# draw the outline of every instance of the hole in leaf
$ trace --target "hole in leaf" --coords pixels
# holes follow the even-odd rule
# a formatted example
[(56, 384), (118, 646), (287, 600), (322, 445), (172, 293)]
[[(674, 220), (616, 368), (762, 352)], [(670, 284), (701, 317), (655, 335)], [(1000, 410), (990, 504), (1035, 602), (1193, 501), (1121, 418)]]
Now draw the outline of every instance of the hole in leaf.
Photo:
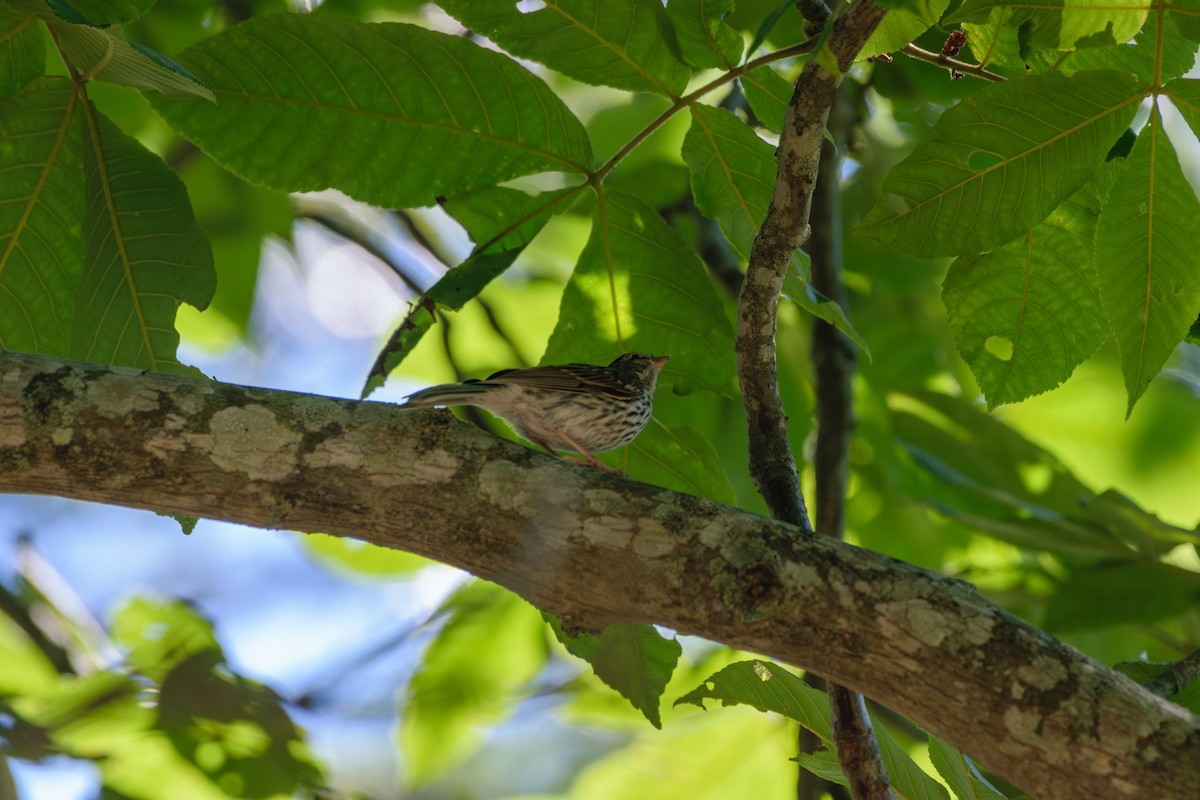
[(994, 335), (988, 337), (984, 343), (984, 348), (991, 354), (1000, 360), (1006, 362), (1011, 360), (1013, 352), (1013, 344), (1008, 338)]
[(516, 4), (516, 8), (519, 13), (526, 14), (533, 13), (544, 9), (546, 5), (544, 0), (520, 0)]
[(975, 171), (983, 171), (991, 168), (1001, 163), (1003, 159), (998, 155), (993, 153), (980, 151), (973, 151), (969, 157), (968, 162), (968, 166)]

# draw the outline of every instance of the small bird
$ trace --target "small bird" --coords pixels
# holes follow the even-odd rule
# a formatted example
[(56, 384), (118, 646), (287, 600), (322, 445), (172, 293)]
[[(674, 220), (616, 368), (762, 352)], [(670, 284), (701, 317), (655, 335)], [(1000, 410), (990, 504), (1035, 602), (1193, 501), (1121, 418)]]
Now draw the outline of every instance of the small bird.
[(617, 449), (632, 442), (645, 426), (651, 416), (653, 396), (659, 373), (670, 357), (628, 353), (617, 357), (608, 367), (576, 363), (499, 371), (486, 379), (434, 386), (409, 395), (401, 408), (465, 405), (481, 407), (508, 421), (521, 436), (558, 457), (558, 451), (576, 451), (587, 459), (585, 463), (609, 472), (615, 471), (598, 461), (593, 454)]

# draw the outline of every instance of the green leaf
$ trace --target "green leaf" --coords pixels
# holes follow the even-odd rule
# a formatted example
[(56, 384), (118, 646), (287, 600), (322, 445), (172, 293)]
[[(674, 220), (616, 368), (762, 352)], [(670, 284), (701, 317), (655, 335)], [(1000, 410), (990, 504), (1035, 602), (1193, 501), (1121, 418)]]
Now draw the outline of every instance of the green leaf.
[(325, 534), (306, 534), (300, 537), (300, 542), (315, 560), (350, 572), (356, 575), (386, 578), (411, 575), (434, 563), (428, 559), (414, 554), (377, 545), (361, 540)]
[(1096, 48), (1084, 48), (1072, 51), (1058, 67), (1068, 74), (1087, 69), (1114, 69), (1132, 72), (1147, 82), (1154, 81), (1164, 81), (1188, 72), (1195, 61), (1196, 45), (1185, 38), (1172, 27), (1165, 28), (1161, 40), (1158, 34), (1158, 15), (1150, 15), (1144, 25), (1135, 38), (1135, 45), (1120, 44)]
[(950, 518), (1022, 547), (1076, 555), (1132, 558), (1141, 553), (1146, 555), (1197, 539), (1194, 534), (1166, 524), (1113, 491), (1096, 494), (1076, 478), (1055, 456), (1033, 443), (973, 403), (931, 392), (896, 395), (891, 402), (893, 435), (918, 468), (932, 480), (927, 486), (915, 486), (909, 491)]
[(794, 85), (769, 66), (768, 64), (750, 71), (740, 78), (741, 85), (747, 101), (759, 121), (770, 130), (778, 133), (782, 130), (787, 108), (795, 89)]
[(1104, 565), (1080, 570), (1072, 574), (1049, 599), (1043, 623), (1048, 630), (1060, 632), (1104, 628), (1125, 623), (1150, 624), (1195, 607), (1200, 600), (1200, 574), (1159, 562), (1131, 562)]
[(668, 427), (656, 418), (652, 418), (649, 424), (628, 448), (628, 455), (621, 460), (604, 457), (603, 461), (616, 463), (633, 478), (646, 482), (731, 505), (735, 503), (736, 498), (728, 477), (716, 452), (706, 436), (690, 426)]
[(660, 0), (546, 0), (540, 9), (525, 14), (510, 0), (444, 0), (438, 4), (473, 32), (487, 37), (514, 56), (534, 60), (584, 83), (611, 86), (629, 91), (642, 91), (677, 97), (685, 90), (691, 71), (679, 56), (672, 26)]
[(44, 74), (46, 60), (44, 40), (36, 26), (34, 17), (21, 14), (6, 6), (0, 6), (0, 97), (8, 95)]
[(783, 294), (807, 313), (832, 325), (841, 331), (864, 352), (870, 362), (871, 354), (866, 341), (851, 324), (843, 308), (839, 304), (822, 294), (803, 278), (794, 262), (784, 277)]
[(937, 738), (929, 736), (929, 756), (932, 764), (956, 796), (961, 800), (1006, 800), (1006, 796), (989, 783), (982, 775), (972, 760), (964, 754)]
[(73, 357), (163, 371), (193, 374), (175, 358), (179, 338), (174, 328), (175, 313), (182, 301), (203, 310), (216, 288), (210, 245), (194, 219), (186, 191), (176, 175), (156, 156), (127, 136), (90, 104), (83, 105), (85, 180), (84, 270), (75, 304), (71, 348)]
[(567, 189), (533, 195), (505, 187), (488, 187), (453, 198), (444, 203), (445, 210), (465, 227), (476, 245), (474, 253), (459, 266), (450, 270), (416, 302), (379, 353), (362, 390), (363, 398), (384, 384), (388, 375), (399, 365), (436, 321), (435, 312), (439, 309), (457, 310), (476, 297), (495, 278), (509, 268), (551, 217), (566, 210), (577, 190)]
[(946, 22), (954, 23), (965, 20), (979, 22), (997, 8), (1015, 8), (1007, 24), (1014, 26), (1028, 25), (1029, 32), (1028, 44), (1033, 47), (1066, 50), (1078, 47), (1092, 47), (1123, 43), (1134, 37), (1145, 22), (1150, 5), (1149, 0), (1131, 0), (1115, 6), (1070, 5), (1062, 0), (1042, 0), (1014, 6), (1009, 0), (966, 0)]
[(231, 672), (219, 650), (209, 648), (179, 661), (164, 678), (159, 693), (156, 727), (166, 735), (178, 753), (191, 761), (215, 787), (236, 787), (236, 795), (249, 798), (307, 795), (323, 780), (320, 771), (309, 757), (302, 733), (291, 720), (278, 695), (269, 688)]
[(48, 76), (35, 81), (21, 91), (0, 102), (0, 170), (7, 178), (0, 183), (0, 346), (9, 349), (65, 356), (70, 354), (71, 310), (82, 271), (83, 247), (80, 238), (84, 213), (82, 182), (83, 160), (77, 98), (68, 80)]
[(58, 683), (58, 673), (53, 663), (23, 628), (6, 613), (0, 613), (0, 681), (0, 695), (6, 702), (16, 695), (39, 694), (53, 691)]
[(776, 712), (796, 722), (813, 733), (828, 746), (832, 744), (832, 732), (829, 720), (828, 698), (825, 693), (809, 686), (788, 670), (777, 664), (760, 660), (750, 660), (732, 664), (713, 674), (701, 685), (676, 700), (674, 704), (689, 703), (704, 708), (704, 700), (719, 700), (722, 705), (749, 705), (759, 710)]
[(328, 17), (290, 14), (260, 16), (205, 40), (180, 57), (213, 81), (216, 106), (188, 99), (150, 97), (152, 103), (171, 125), (203, 148), (219, 163), (242, 177), (284, 191), (309, 191), (333, 187), (364, 201), (393, 208), (430, 205), (438, 198), (551, 169), (582, 173), (592, 166), (592, 153), (583, 126), (541, 80), (510, 59), (464, 39), (398, 23), (368, 24)]
[[(763, 711), (773, 711), (793, 720), (816, 735), (827, 748), (826, 753), (803, 754), (794, 759), (820, 776), (847, 785), (832, 751), (833, 746), (828, 699), (825, 693), (808, 686), (799, 678), (779, 665), (759, 660), (735, 663), (710, 676), (703, 684), (677, 700), (676, 704), (691, 703), (702, 707), (705, 699), (719, 699), (723, 705), (745, 704)], [(921, 770), (882, 726), (876, 723), (875, 727), (883, 761), (899, 797), (934, 800), (947, 800), (948, 796), (943, 788)]]
[(544, 615), (560, 641), (569, 652), (589, 663), (600, 680), (622, 695), (657, 728), (662, 728), (658, 703), (682, 652), (682, 647), (674, 637), (665, 638), (651, 625), (621, 623), (608, 626), (599, 634), (565, 632), (560, 621), (548, 615)]
[[(773, 148), (733, 115), (721, 109), (698, 105), (692, 107), (692, 125), (684, 141), (682, 154), (692, 173), (692, 188), (696, 203), (701, 212), (715, 220), (733, 249), (742, 260), (748, 260), (751, 246), (770, 204), (777, 171)], [(790, 298), (805, 310), (834, 325), (866, 351), (865, 342), (852, 326), (841, 308), (806, 285), (798, 286), (794, 279), (806, 273), (807, 257), (797, 250), (791, 262)]]
[(512, 693), (530, 681), (544, 665), (548, 654), (541, 618), (537, 612), (517, 596), (491, 584), (475, 580), (455, 593), (445, 607), (452, 615), (428, 649), (409, 687), (409, 695), (401, 715), (400, 741), (405, 758), (406, 776), (412, 786), (424, 785), (473, 754), (481, 742), (481, 728), (502, 718), (516, 707)]
[(1101, 295), (1120, 349), (1129, 413), (1176, 346), (1185, 338), (1200, 306), (1200, 281), (1196, 280), (1200, 259), (1195, 243), (1200, 240), (1200, 203), (1182, 171), (1176, 153), (1166, 135), (1156, 106), (1113, 185), (1097, 226), (1096, 265)]
[(949, 4), (949, 0), (918, 0), (918, 2), (903, 7), (889, 10), (859, 54), (858, 58), (866, 58), (885, 53), (890, 53), (903, 48), (939, 21)]
[(665, 384), (681, 394), (701, 389), (729, 396), (734, 394), (733, 338), (730, 323), (712, 282), (695, 253), (655, 210), (633, 196), (612, 192), (598, 195), (592, 232), (563, 294), (558, 323), (550, 338), (542, 363), (572, 362), (607, 363), (622, 352), (637, 351), (672, 356), (660, 379), (660, 392)]
[(1172, 0), (1168, 8), (1172, 20), (1177, 30), (1184, 36), (1194, 42), (1200, 42), (1200, 0)]
[(744, 43), (741, 33), (727, 25), (723, 20), (734, 8), (733, 0), (670, 0), (667, 4), (667, 14), (674, 27), (682, 58), (694, 67), (728, 69), (738, 64), (742, 58)]
[(155, 601), (143, 598), (132, 598), (115, 613), (111, 627), (113, 642), (122, 649), (130, 666), (155, 682), (161, 682), (170, 671), (183, 660), (193, 655), (218, 648), (210, 622), (185, 603), (176, 601)]
[(1067, 379), (1078, 365), (1092, 356), (1110, 334), (1096, 284), (1092, 258), (1096, 221), (1102, 201), (1096, 182), (1089, 182), (1029, 233), (986, 255), (961, 257), (952, 264), (943, 287), (943, 299), (959, 350), (985, 394), (989, 408), (1018, 401), (1057, 387)]
[(925, 141), (891, 171), (884, 183), (884, 198), (857, 227), (857, 231), (923, 257), (969, 254), (993, 249), (1028, 231), (1091, 178), (1111, 147), (1131, 121), (1146, 90), (1130, 73), (1100, 70), (1081, 72), (1069, 77), (1057, 74), (1028, 76), (984, 87), (944, 113)]
[(211, 89), (205, 81), (165, 55), (145, 46), (127, 41), (118, 27), (99, 28), (86, 24), (70, 24), (43, 7), (40, 16), (51, 31), (58, 47), (69, 62), (83, 77), (143, 89), (154, 90), (168, 96), (191, 97), (210, 102), (214, 99)]

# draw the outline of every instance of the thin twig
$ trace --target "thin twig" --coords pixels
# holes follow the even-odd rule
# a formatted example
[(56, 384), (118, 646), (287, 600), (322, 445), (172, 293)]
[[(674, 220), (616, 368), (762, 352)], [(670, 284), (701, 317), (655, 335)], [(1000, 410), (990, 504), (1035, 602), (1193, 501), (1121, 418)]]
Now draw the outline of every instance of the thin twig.
[(1002, 82), (1008, 80), (1003, 76), (993, 72), (980, 65), (958, 60), (945, 55), (926, 50), (910, 43), (901, 52), (915, 59), (925, 61), (962, 75), (968, 75), (985, 80), (995, 82)]

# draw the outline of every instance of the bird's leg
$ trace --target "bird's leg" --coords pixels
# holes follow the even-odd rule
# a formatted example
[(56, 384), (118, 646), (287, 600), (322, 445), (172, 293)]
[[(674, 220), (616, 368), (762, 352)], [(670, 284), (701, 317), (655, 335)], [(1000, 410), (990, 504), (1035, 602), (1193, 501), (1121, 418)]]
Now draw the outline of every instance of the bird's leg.
[(585, 464), (604, 471), (614, 474), (623, 474), (618, 470), (608, 466), (599, 461), (586, 449), (579, 444), (562, 430), (555, 431), (561, 439), (571, 445), (582, 455), (586, 458)]

